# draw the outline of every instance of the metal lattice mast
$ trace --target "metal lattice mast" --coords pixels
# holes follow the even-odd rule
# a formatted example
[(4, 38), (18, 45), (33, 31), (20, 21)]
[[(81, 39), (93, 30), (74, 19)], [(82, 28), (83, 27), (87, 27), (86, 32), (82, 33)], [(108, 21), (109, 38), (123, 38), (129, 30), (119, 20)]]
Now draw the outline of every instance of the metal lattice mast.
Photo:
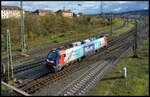
[(24, 29), (24, 23), (23, 10), (23, 4), (21, 0), (20, 4), (21, 8), (20, 12), (21, 16), (20, 24), (21, 26), (21, 51), (24, 52), (25, 50), (25, 42)]
[(13, 78), (13, 70), (12, 59), (11, 50), (11, 46), (10, 33), (8, 29), (7, 28), (6, 35), (6, 48), (7, 62), (7, 80), (11, 80), (9, 79)]
[(11, 46), (10, 33), (8, 29), (8, 39), (9, 45), (8, 43), (9, 47), (9, 63), (11, 72), (10, 73), (12, 79), (13, 77), (13, 70), (12, 57), (11, 50)]

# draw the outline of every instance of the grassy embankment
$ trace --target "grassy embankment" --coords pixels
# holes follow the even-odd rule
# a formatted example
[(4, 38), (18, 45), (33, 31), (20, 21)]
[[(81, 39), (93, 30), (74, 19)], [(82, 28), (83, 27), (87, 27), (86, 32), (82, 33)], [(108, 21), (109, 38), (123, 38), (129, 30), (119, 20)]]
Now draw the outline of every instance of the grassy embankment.
[[(81, 25), (81, 26), (78, 30), (77, 28), (74, 30), (69, 31), (69, 30), (64, 33), (50, 34), (44, 35), (44, 36), (42, 35), (33, 39), (34, 40), (27, 41), (25, 40), (27, 45), (27, 47), (28, 49), (32, 47), (44, 45), (43, 44), (61, 43), (62, 43), (73, 40), (85, 38), (90, 36), (93, 35), (101, 33), (105, 31), (109, 31), (110, 29), (110, 25), (102, 26), (101, 27), (98, 23), (97, 25)], [(20, 41), (19, 39), (16, 43), (12, 43), (12, 51), (16, 51), (20, 50), (20, 42), (18, 41)], [(123, 20), (119, 20), (115, 22), (114, 21), (113, 28), (115, 28), (119, 27), (123, 24)], [(4, 54), (4, 48), (2, 45), (2, 54)], [(27, 35), (25, 35), (25, 39), (26, 39), (28, 38), (26, 37)], [(16, 37), (19, 37), (17, 34)], [(18, 29), (17, 27), (16, 29)]]
[[(133, 52), (131, 52), (128, 54), (118, 62), (106, 76), (101, 81), (96, 84), (96, 86), (89, 91), (88, 95), (97, 95), (102, 96), (107, 95), (114, 96), (114, 95), (118, 96), (122, 95), (127, 96), (135, 95), (133, 96), (148, 96), (149, 94), (149, 38), (146, 38), (148, 39), (142, 41), (138, 46), (138, 54), (139, 58), (132, 58)], [(121, 78), (121, 74), (120, 72), (127, 63), (128, 63), (127, 68), (127, 78)]]
[[(48, 36), (38, 39), (34, 41), (28, 42), (27, 44), (31, 46), (29, 47), (39, 46), (45, 44), (58, 43), (62, 43), (74, 40), (85, 38), (87, 38), (93, 35), (96, 35), (102, 33), (106, 31), (110, 31), (110, 25), (108, 26), (100, 27), (94, 28), (96, 29), (91, 29), (91, 28), (87, 26), (87, 29), (89, 29), (88, 32), (84, 33), (86, 32), (78, 32), (80, 33), (76, 32), (75, 35), (73, 31), (72, 32), (68, 32), (61, 34), (61, 33), (56, 35)], [(120, 35), (120, 34), (129, 30), (133, 27), (133, 26), (130, 22), (127, 26), (121, 29), (114, 32), (115, 33), (117, 33), (112, 35), (115, 36)], [(113, 25), (113, 29), (120, 27), (123, 23), (123, 20), (121, 20), (119, 21), (114, 24)], [(13, 48), (15, 48), (19, 47), (16, 45), (17, 46)], [(108, 36), (112, 36), (111, 34)]]
[[(103, 32), (111, 30), (110, 29), (109, 30), (110, 26), (100, 27), (98, 27), (94, 29), (90, 29), (91, 28), (87, 26), (87, 28), (86, 27), (84, 28), (88, 29), (90, 30), (89, 31), (85, 33), (86, 32), (79, 32), (81, 33), (76, 32), (75, 35), (73, 31), (72, 32), (68, 32), (61, 34), (54, 35), (52, 36), (48, 36), (44, 38), (40, 39), (40, 41), (36, 40), (39, 42), (34, 42), (36, 41), (28, 43), (31, 47), (35, 46), (39, 46), (43, 44), (58, 43), (62, 43), (70, 41), (84, 38), (94, 35), (99, 34)], [(114, 28), (121, 27), (119, 26), (123, 24), (123, 20), (118, 21), (117, 23), (113, 24)]]
[(123, 28), (116, 31), (112, 33), (106, 35), (108, 38), (118, 36), (123, 33), (128, 31), (134, 27), (134, 25), (130, 23), (128, 23), (127, 26), (123, 27)]

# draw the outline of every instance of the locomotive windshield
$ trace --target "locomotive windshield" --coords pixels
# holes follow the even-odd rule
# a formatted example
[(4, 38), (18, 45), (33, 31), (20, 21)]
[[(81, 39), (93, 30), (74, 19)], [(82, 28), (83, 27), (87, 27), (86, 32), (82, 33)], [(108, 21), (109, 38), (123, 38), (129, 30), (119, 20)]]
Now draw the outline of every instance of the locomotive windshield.
[(56, 52), (49, 52), (48, 56), (46, 57), (50, 60), (55, 60), (57, 56)]

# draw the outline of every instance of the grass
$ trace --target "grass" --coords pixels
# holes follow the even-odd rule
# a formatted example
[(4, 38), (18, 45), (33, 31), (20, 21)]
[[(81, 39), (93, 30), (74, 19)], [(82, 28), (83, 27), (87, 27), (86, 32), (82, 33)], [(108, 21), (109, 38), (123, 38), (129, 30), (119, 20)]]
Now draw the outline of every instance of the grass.
[(2, 85), (1, 84), (1, 88), (3, 91), (7, 91), (9, 93), (13, 93), (13, 90), (12, 89), (7, 87), (8, 86)]
[[(149, 47), (149, 38), (146, 40), (142, 41), (138, 47), (138, 54), (139, 58), (132, 58), (133, 53), (131, 52), (128, 54), (123, 58), (115, 65), (110, 73), (106, 75), (104, 79), (97, 83), (96, 86), (89, 91), (88, 95), (104, 96), (106, 93), (107, 91), (107, 95), (112, 96), (121, 96), (119, 95), (128, 96), (148, 96), (149, 94), (149, 51), (148, 53)], [(129, 63), (127, 66), (127, 79), (121, 78), (121, 73), (118, 73), (119, 70), (120, 72), (128, 61)], [(112, 83), (114, 84), (113, 87), (111, 87)]]
[(130, 23), (128, 23), (126, 27), (123, 27), (123, 28), (116, 31), (107, 35), (109, 37), (113, 37), (118, 36), (123, 33), (129, 31), (132, 27), (133, 29), (134, 25)]

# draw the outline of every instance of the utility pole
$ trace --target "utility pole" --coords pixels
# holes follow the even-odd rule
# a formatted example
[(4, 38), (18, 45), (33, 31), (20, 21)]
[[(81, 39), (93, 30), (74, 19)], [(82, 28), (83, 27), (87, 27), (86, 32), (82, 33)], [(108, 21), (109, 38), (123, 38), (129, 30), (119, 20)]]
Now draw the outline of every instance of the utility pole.
[(138, 58), (137, 51), (137, 24), (138, 24), (137, 20), (135, 21), (136, 23), (135, 22), (136, 30), (134, 34), (134, 40), (133, 51), (134, 53), (133, 58)]
[(112, 32), (112, 11), (111, 13), (111, 34)]
[(20, 20), (21, 18), (20, 22), (21, 28), (21, 51), (24, 52), (25, 50), (25, 42), (24, 29), (24, 23), (23, 10), (23, 5), (22, 0), (21, 0), (20, 4), (21, 8), (20, 12), (21, 16)]

